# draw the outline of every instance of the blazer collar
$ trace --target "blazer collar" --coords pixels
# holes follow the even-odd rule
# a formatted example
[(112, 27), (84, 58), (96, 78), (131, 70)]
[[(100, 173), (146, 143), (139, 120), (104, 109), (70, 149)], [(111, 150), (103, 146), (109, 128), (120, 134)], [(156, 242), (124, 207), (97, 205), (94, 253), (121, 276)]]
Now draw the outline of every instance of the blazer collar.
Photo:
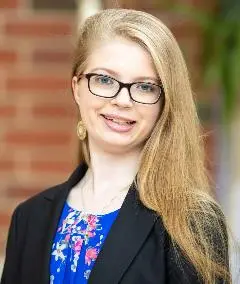
[[(112, 226), (93, 267), (88, 283), (93, 284), (103, 283), (106, 284), (118, 283), (142, 245), (146, 239), (155, 222), (157, 219), (157, 215), (152, 211), (146, 208), (140, 201), (136, 187), (132, 184), (119, 212), (118, 216)], [(68, 180), (68, 181), (59, 186), (59, 188), (53, 192), (48, 192), (44, 195), (45, 199), (52, 202), (51, 216), (49, 222), (49, 229), (46, 235), (46, 247), (44, 251), (44, 266), (43, 264), (44, 273), (43, 274), (44, 278), (42, 283), (49, 283), (49, 267), (52, 244), (63, 207), (71, 188), (79, 182), (87, 170), (87, 164), (81, 164), (73, 173)]]

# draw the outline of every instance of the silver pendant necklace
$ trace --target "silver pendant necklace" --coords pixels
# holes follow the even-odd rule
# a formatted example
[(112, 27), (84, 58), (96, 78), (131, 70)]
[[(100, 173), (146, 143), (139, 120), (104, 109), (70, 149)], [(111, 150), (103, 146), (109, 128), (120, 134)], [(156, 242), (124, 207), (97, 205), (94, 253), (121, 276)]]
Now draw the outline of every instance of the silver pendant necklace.
[[(117, 199), (121, 199), (120, 198), (124, 192), (125, 196), (127, 196), (126, 195), (131, 184), (129, 184), (122, 189), (115, 195), (101, 208), (100, 212), (95, 215), (102, 215), (104, 213), (105, 209), (107, 209), (112, 203), (114, 201)], [(88, 211), (86, 207), (86, 204), (84, 196), (84, 189), (87, 182), (86, 176), (84, 182), (84, 183), (81, 188), (81, 195), (83, 211), (87, 213), (88, 213)], [(106, 215), (108, 213), (107, 211)]]

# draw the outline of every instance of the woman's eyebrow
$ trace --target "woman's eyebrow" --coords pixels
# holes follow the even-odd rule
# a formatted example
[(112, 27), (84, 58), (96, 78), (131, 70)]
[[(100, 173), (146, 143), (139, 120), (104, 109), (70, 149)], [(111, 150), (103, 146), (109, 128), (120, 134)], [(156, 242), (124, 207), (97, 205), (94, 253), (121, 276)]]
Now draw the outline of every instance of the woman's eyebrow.
[(91, 72), (100, 71), (104, 71), (108, 73), (113, 76), (118, 77), (120, 76), (118, 73), (110, 69), (102, 67), (99, 67), (92, 69)]
[(149, 80), (153, 81), (157, 84), (161, 83), (160, 82), (160, 80), (155, 77), (142, 76), (140, 77), (135, 78), (136, 81), (144, 81), (148, 80), (149, 82)]
[[(117, 78), (121, 77), (119, 76), (121, 75), (117, 72), (108, 68), (102, 67), (98, 67), (93, 69), (92, 68), (91, 72), (100, 71), (104, 71), (113, 76)], [(133, 79), (133, 81), (144, 81), (149, 80), (153, 81), (157, 84), (161, 83), (160, 82), (160, 80), (155, 77), (147, 76), (138, 76)]]

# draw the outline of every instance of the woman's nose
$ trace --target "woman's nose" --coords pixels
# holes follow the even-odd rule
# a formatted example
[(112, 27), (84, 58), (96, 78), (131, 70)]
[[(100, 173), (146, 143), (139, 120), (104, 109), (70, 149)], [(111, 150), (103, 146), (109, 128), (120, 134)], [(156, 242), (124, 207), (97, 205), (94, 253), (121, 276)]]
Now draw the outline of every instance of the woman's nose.
[(123, 87), (117, 95), (117, 96), (112, 99), (112, 103), (115, 104), (120, 105), (118, 106), (131, 107), (133, 103), (133, 102), (130, 96), (129, 90), (125, 87)]

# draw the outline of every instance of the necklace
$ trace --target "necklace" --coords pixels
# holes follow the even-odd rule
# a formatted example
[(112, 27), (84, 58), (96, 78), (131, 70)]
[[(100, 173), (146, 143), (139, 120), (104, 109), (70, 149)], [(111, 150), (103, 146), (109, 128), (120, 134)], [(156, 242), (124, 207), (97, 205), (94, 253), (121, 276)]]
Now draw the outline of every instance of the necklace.
[[(124, 192), (124, 194), (126, 194), (131, 184), (129, 184), (122, 189), (115, 195), (102, 207), (100, 211), (97, 215), (102, 215), (104, 213), (105, 209), (107, 209), (111, 203), (117, 199), (121, 199), (120, 198)], [(86, 204), (84, 196), (84, 189), (87, 182), (87, 179), (85, 175), (85, 179), (83, 184), (81, 188), (81, 192), (82, 206), (84, 211), (87, 212)]]

